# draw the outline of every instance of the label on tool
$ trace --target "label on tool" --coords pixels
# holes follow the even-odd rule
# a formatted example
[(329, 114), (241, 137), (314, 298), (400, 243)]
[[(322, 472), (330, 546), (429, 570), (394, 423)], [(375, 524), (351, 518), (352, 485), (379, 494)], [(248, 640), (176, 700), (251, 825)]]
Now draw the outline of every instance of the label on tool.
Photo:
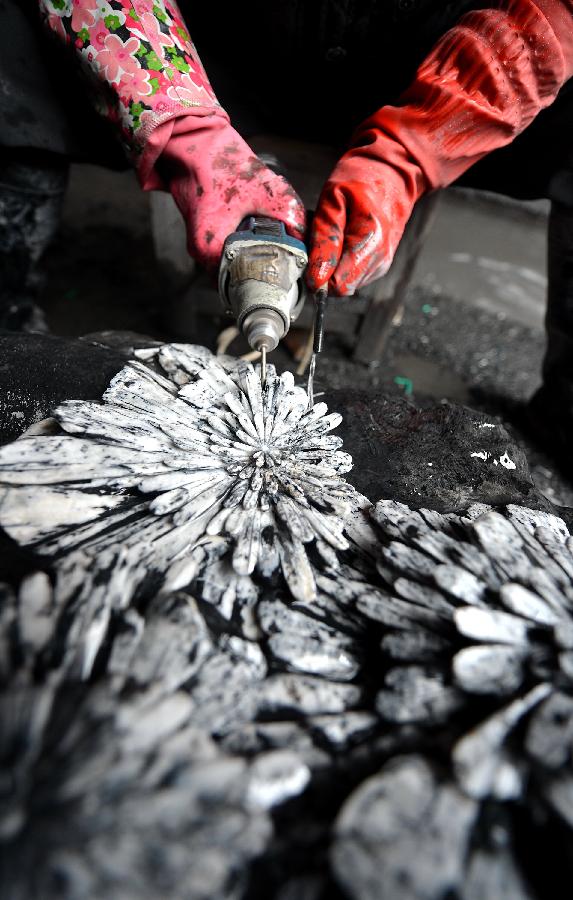
[(230, 283), (234, 285), (250, 280), (257, 281), (289, 291), (292, 281), (292, 275), (289, 270), (291, 266), (285, 265), (284, 254), (277, 248), (270, 245), (256, 247), (252, 246), (247, 252), (239, 252), (229, 266)]

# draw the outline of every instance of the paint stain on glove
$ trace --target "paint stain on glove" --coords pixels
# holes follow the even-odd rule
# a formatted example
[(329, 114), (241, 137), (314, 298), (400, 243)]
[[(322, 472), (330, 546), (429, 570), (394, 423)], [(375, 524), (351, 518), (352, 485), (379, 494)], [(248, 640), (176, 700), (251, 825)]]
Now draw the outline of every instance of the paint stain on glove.
[(267, 216), (283, 222), (291, 235), (300, 239), (304, 237), (306, 224), (305, 208), (291, 185), (265, 165), (223, 116), (213, 116), (207, 120), (187, 115), (173, 126), (162, 153), (162, 172), (172, 194), (186, 222), (189, 253), (207, 270), (214, 271), (218, 266), (225, 240), (249, 214)]

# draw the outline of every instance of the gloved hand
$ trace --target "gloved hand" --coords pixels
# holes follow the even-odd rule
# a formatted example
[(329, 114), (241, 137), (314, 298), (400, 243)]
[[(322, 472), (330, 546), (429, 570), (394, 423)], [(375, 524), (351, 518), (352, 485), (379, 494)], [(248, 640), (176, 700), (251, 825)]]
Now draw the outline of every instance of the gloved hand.
[(305, 228), (305, 209), (289, 184), (266, 167), (231, 126), (228, 117), (219, 104), (187, 30), (176, 0), (106, 0), (105, 4), (96, 0), (37, 0), (47, 25), (59, 39), (75, 50), (80, 64), (94, 86), (94, 101), (100, 112), (116, 126), (132, 158), (143, 190), (170, 189), (186, 221), (190, 253), (210, 270), (217, 266), (225, 238), (249, 214), (268, 215), (283, 221), (291, 235), (301, 238)]
[(307, 282), (313, 292), (329, 282), (329, 290), (336, 295), (352, 295), (358, 288), (387, 273), (399, 242), (416, 201), (428, 187), (422, 171), (409, 157), (404, 147), (384, 134), (374, 123), (364, 134), (365, 146), (347, 152), (340, 160), (323, 188), (312, 226)]
[(565, 81), (573, 74), (573, 0), (498, 0), (497, 8), (470, 12), (440, 40), (422, 66), (397, 107), (383, 107), (360, 126), (353, 137), (351, 149), (344, 154), (324, 186), (313, 223), (307, 281), (313, 292), (328, 283), (333, 294), (349, 295), (387, 272), (416, 200), (426, 191), (451, 184), (484, 155), (509, 143), (528, 126), (541, 109), (551, 104)]
[(264, 215), (283, 221), (291, 235), (303, 240), (305, 231), (305, 208), (293, 189), (283, 177), (277, 175), (264, 164), (231, 125), (226, 115), (219, 113), (208, 117), (189, 114), (159, 126), (150, 137), (147, 153), (153, 152), (158, 143), (162, 148), (155, 167), (167, 184), (186, 221), (189, 253), (210, 271), (217, 267), (225, 240), (248, 214)]

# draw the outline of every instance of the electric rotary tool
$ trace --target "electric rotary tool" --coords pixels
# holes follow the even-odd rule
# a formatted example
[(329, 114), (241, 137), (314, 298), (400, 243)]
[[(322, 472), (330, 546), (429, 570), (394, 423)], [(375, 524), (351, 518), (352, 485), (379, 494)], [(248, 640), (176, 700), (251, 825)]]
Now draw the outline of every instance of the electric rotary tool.
[(219, 293), (227, 314), (236, 318), (238, 327), (244, 335), (252, 349), (261, 352), (261, 377), (264, 383), (266, 371), (266, 355), (275, 349), (299, 314), (304, 304), (306, 293), (303, 277), (308, 261), (307, 249), (302, 242), (288, 235), (283, 223), (272, 218), (252, 215), (246, 218), (235, 232), (228, 236), (225, 242), (219, 272)]

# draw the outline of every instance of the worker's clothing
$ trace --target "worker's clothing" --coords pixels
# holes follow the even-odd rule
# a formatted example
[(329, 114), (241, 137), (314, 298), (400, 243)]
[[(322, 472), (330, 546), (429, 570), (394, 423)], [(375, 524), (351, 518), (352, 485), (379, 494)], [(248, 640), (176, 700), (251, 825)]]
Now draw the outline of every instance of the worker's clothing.
[[(357, 123), (384, 104), (394, 102), (410, 83), (420, 62), (437, 40), (469, 10), (491, 5), (477, 0), (334, 0), (296, 0), (269, 4), (267, 0), (248, 0), (248, 4), (218, 4), (179, 0), (179, 8), (190, 27), (216, 92), (245, 137), (257, 130), (297, 135), (305, 139), (340, 144), (347, 140)], [(63, 54), (57, 42), (47, 42), (38, 15), (39, 0), (0, 0), (0, 96), (1, 144), (11, 146), (43, 148), (79, 159), (94, 159), (94, 146), (100, 157), (110, 155), (104, 128), (96, 128), (86, 93), (69, 64), (73, 53)], [(72, 0), (52, 4), (52, 14), (63, 17)], [(267, 24), (269, 40), (263, 42), (253, 23)], [(341, 98), (350, 99), (351, 84), (361, 86), (351, 94), (351, 102), (339, 103)], [(138, 6), (125, 2), (121, 10)]]
[[(573, 0), (497, 0), (495, 8), (473, 9), (443, 35), (419, 69), (397, 106), (383, 106), (358, 127), (348, 150), (326, 184), (314, 221), (309, 270), (311, 288), (330, 282), (335, 292), (350, 293), (387, 271), (415, 202), (427, 191), (453, 182), (484, 155), (513, 141), (556, 96), (573, 71)], [(176, 4), (170, 0), (73, 0), (38, 0), (49, 26), (62, 39), (73, 44), (86, 72), (107, 89), (98, 93), (104, 113), (116, 122), (135, 159), (144, 188), (170, 186), (188, 222), (191, 250), (208, 264), (216, 263), (225, 233), (233, 229), (248, 210), (284, 219), (293, 233), (303, 225), (301, 202), (256, 161), (231, 126), (217, 101)], [(257, 80), (275, 80), (265, 68), (255, 70)], [(354, 72), (349, 96), (364, 86)], [(338, 106), (355, 106), (340, 97)], [(381, 83), (384, 66), (375, 81)], [(273, 47), (281, 41), (268, 38)]]
[(151, 134), (161, 124), (182, 115), (205, 117), (217, 113), (225, 117), (214, 94), (176, 3), (168, 0), (50, 0), (37, 0), (39, 8), (48, 26), (59, 39), (73, 48), (84, 72), (95, 86), (93, 97), (102, 115), (115, 123), (128, 151), (137, 165), (146, 148)]
[(546, 315), (547, 348), (543, 369), (544, 381), (549, 382), (554, 386), (567, 384), (569, 402), (565, 408), (573, 409), (573, 153), (569, 159), (569, 166), (556, 173), (550, 185), (552, 199), (549, 226), (548, 255), (548, 295)]
[(63, 52), (60, 42), (53, 40), (40, 18), (37, 0), (0, 0), (0, 147), (5, 150), (44, 151), (77, 161), (97, 163), (114, 168), (127, 168), (129, 163), (116, 135), (113, 125), (96, 112), (92, 99), (84, 81), (78, 74), (77, 61), (71, 52)]
[(548, 291), (546, 317), (547, 345), (543, 368), (543, 383), (528, 405), (523, 425), (537, 442), (547, 449), (555, 461), (561, 464), (565, 472), (571, 474), (571, 448), (573, 440), (573, 153), (570, 153), (567, 165), (555, 174), (550, 185), (551, 203), (548, 246)]
[(44, 250), (52, 240), (59, 224), (61, 207), (67, 182), (68, 166), (64, 156), (43, 151), (21, 150), (16, 153), (5, 147), (0, 153), (0, 328), (22, 331), (47, 331), (45, 320), (36, 302), (42, 287), (43, 277), (39, 262)]
[(37, 0), (48, 25), (61, 40), (73, 46), (84, 70), (93, 83), (101, 114), (114, 123), (132, 159), (144, 189), (169, 188), (183, 214), (187, 225), (189, 251), (209, 269), (217, 267), (225, 239), (250, 212), (283, 220), (293, 236), (302, 237), (305, 231), (305, 207), (287, 182), (264, 165), (230, 123), (228, 115), (219, 104), (175, 2), (168, 0), (80, 0), (63, 3), (59, 0)]
[[(384, 91), (406, 89), (398, 106), (384, 105), (359, 126), (348, 150), (327, 182), (315, 219), (309, 276), (313, 288), (329, 280), (336, 291), (347, 294), (387, 270), (414, 203), (424, 192), (453, 181), (485, 155), (512, 142), (555, 97), (573, 70), (573, 0), (498, 0), (495, 4), (433, 0), (346, 3), (336, 2), (284, 4), (272, 12), (278, 26), (269, 37), (267, 46), (242, 44), (245, 33), (229, 15), (248, 22), (269, 18), (268, 4), (252, 3), (247, 17), (243, 11), (228, 14), (216, 37), (234, 45), (229, 59), (257, 61), (245, 67), (254, 92), (277, 92), (277, 83), (289, 88), (293, 119), (305, 102), (319, 122), (334, 118), (338, 127), (384, 101)], [(224, 237), (248, 211), (272, 215), (285, 221), (293, 234), (303, 226), (303, 207), (287, 186), (255, 159), (219, 104), (184, 25), (178, 5), (168, 0), (35, 0), (54, 34), (70, 45), (95, 85), (101, 110), (116, 127), (134, 160), (144, 188), (170, 187), (187, 220), (191, 251), (209, 266), (216, 264)], [(312, 49), (315, 34), (332, 44), (327, 55), (342, 58), (341, 72), (346, 71), (345, 92), (336, 92), (337, 79), (325, 84), (323, 62)], [(295, 32), (309, 40), (299, 65), (285, 66), (280, 51)], [(190, 3), (190, 20), (213, 20), (214, 12), (195, 11)], [(424, 41), (430, 54), (413, 75)], [(274, 103), (284, 116), (286, 106)], [(399, 16), (409, 6), (411, 16)]]
[(573, 171), (567, 173), (570, 180), (567, 188), (563, 183), (556, 185), (562, 202), (552, 202), (549, 226), (548, 279), (548, 301), (546, 315), (547, 345), (543, 368), (543, 384), (529, 403), (526, 425), (531, 431), (533, 438), (548, 449), (554, 459), (561, 463), (567, 473), (571, 472), (571, 448), (573, 440)]

